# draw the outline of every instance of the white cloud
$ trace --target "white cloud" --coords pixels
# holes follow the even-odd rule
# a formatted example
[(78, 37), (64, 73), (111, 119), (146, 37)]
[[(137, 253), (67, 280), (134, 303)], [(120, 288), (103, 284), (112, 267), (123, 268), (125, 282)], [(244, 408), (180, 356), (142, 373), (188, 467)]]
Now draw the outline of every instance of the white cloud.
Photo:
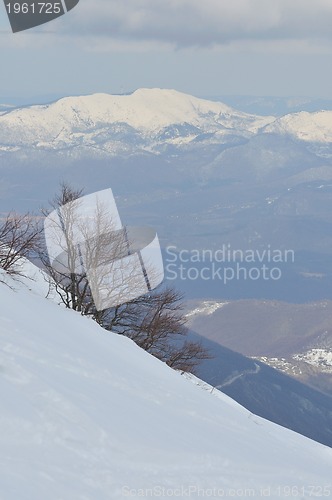
[(223, 45), (240, 41), (295, 40), (319, 40), (323, 42), (332, 39), (332, 0), (167, 0), (82, 0), (72, 12), (72, 22), (61, 25), (66, 30), (72, 29), (72, 35), (79, 35), (108, 38), (109, 40), (170, 44), (177, 47), (189, 47)]

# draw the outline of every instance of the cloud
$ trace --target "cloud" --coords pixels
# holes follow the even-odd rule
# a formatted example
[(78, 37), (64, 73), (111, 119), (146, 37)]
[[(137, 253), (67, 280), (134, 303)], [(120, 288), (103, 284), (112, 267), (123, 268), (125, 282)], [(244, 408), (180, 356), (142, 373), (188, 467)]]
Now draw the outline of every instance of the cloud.
[(200, 47), (231, 44), (238, 41), (249, 42), (280, 41), (285, 40), (296, 41), (311, 40), (326, 43), (332, 41), (332, 0), (167, 0), (82, 0), (72, 14), (72, 21), (63, 25), (63, 30), (71, 30), (69, 34), (87, 37), (100, 37), (113, 41), (156, 44), (157, 43), (168, 44), (179, 48), (188, 47)]

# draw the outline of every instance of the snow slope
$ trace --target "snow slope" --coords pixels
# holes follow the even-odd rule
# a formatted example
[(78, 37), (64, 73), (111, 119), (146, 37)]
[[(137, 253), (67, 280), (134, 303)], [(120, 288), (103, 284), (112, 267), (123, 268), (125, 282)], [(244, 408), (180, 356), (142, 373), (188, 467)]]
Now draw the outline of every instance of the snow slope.
[(1, 310), (0, 315), (0, 394), (1, 402), (0, 425), (0, 500), (97, 500), (167, 496), (196, 498), (200, 496), (262, 498), (262, 487), (271, 499), (289, 498), (289, 487), (298, 487), (298, 498), (313, 498), (313, 493), (323, 496), (323, 491), (331, 495), (332, 450), (285, 429), (252, 415), (232, 400), (217, 391), (204, 390), (141, 350), (128, 339), (105, 332), (93, 322), (40, 296), (43, 286), (17, 286), (15, 291), (0, 283)]
[(289, 135), (297, 139), (308, 142), (316, 142), (321, 143), (332, 142), (332, 111), (322, 111), (311, 113), (302, 111), (304, 112), (289, 114), (277, 119), (272, 123), (266, 126), (263, 131), (266, 133), (275, 133), (285, 135)]
[[(185, 126), (187, 131), (172, 130), (171, 135), (184, 135), (192, 139), (200, 133), (226, 133), (232, 131), (252, 133), (272, 121), (274, 117), (261, 117), (237, 111), (221, 103), (200, 99), (174, 90), (156, 89), (140, 89), (129, 95), (96, 94), (87, 96), (67, 97), (48, 105), (38, 105), (15, 109), (0, 117), (0, 144), (2, 148), (12, 145), (51, 149), (65, 147), (98, 144), (114, 140), (120, 134), (138, 133), (144, 138), (158, 135), (162, 131), (170, 127)], [(113, 126), (110, 134), (109, 126)]]

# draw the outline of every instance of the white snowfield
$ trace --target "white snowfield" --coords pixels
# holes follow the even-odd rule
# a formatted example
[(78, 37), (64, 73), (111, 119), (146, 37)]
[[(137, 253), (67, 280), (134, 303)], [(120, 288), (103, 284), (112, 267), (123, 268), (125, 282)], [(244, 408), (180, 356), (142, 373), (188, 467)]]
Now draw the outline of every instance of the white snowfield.
[(223, 394), (192, 382), (141, 350), (128, 339), (103, 331), (93, 321), (40, 296), (44, 288), (42, 283), (31, 290), (18, 284), (15, 291), (0, 283), (1, 308), (0, 313), (0, 500), (98, 500), (132, 498), (271, 498), (332, 498), (332, 450), (297, 434), (255, 416)]

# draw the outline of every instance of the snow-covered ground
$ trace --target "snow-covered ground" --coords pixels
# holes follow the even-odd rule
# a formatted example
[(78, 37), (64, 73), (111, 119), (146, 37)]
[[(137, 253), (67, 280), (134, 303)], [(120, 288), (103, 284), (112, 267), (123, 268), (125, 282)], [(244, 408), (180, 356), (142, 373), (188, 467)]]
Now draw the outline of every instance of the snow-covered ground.
[[(302, 373), (301, 369), (298, 365), (291, 362), (287, 359), (283, 358), (272, 357), (262, 356), (254, 356), (253, 359), (256, 359), (280, 371), (288, 374), (289, 375), (301, 375)], [(295, 357), (294, 355), (294, 359), (296, 359)]]
[(270, 133), (288, 134), (302, 141), (324, 143), (332, 142), (332, 111), (322, 111), (311, 113), (303, 111), (298, 113), (289, 114), (277, 119), (272, 123), (266, 126), (263, 132)]
[(27, 282), (25, 286), (17, 284), (15, 291), (0, 283), (0, 394), (1, 402), (0, 425), (0, 500), (98, 500), (132, 498), (182, 497), (201, 498), (295, 498), (332, 497), (332, 450), (306, 438), (255, 416), (226, 396), (194, 379), (190, 381), (141, 350), (128, 339), (104, 331), (93, 322), (42, 297), (46, 285)]
[(309, 365), (318, 369), (322, 373), (332, 373), (332, 352), (330, 348), (314, 348), (302, 353), (292, 355), (289, 359), (263, 356), (257, 357), (253, 357), (270, 366), (288, 374), (298, 376), (302, 374), (303, 366)]
[(200, 305), (196, 307), (190, 309), (186, 314), (186, 318), (190, 320), (190, 318), (198, 316), (208, 316), (213, 314), (214, 312), (228, 304), (228, 302), (220, 302), (209, 300), (207, 301), (202, 301)]
[(332, 373), (332, 352), (331, 348), (313, 348), (304, 353), (294, 355), (293, 358), (296, 360), (303, 361), (311, 365), (319, 368), (323, 372)]

